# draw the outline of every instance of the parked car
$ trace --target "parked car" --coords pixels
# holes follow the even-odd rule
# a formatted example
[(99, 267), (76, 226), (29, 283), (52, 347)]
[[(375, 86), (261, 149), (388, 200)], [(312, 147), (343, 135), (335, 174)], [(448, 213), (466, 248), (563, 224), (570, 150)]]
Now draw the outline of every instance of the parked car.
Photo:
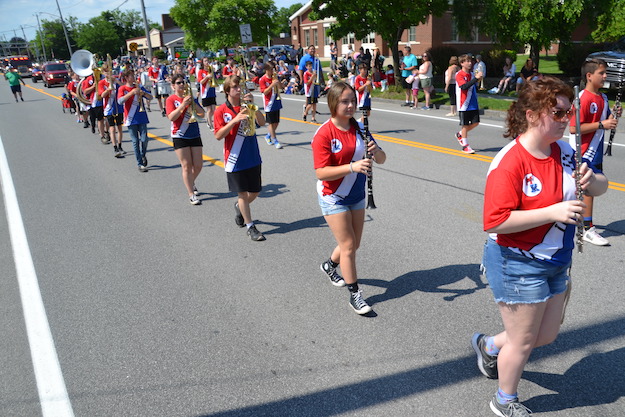
[(622, 88), (625, 84), (625, 37), (624, 37), (611, 46), (610, 50), (597, 52), (590, 54), (587, 58), (600, 58), (607, 62), (607, 75), (606, 82), (604, 85), (605, 88)]
[(59, 84), (63, 85), (68, 77), (68, 70), (66, 64), (62, 63), (58, 63), (48, 63), (44, 64), (42, 72), (43, 72), (43, 82), (45, 87), (49, 87), (53, 85)]

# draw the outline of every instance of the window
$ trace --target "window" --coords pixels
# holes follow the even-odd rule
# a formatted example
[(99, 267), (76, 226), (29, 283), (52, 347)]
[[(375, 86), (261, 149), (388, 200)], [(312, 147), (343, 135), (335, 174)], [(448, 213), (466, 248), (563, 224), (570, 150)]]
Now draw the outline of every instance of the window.
[(415, 42), (417, 41), (416, 36), (416, 26), (410, 26), (410, 27), (408, 30), (408, 42)]
[(310, 40), (310, 30), (304, 30), (304, 44), (303, 46), (307, 48), (311, 43)]
[(317, 28), (313, 28), (312, 31), (312, 45), (317, 45), (318, 41), (318, 30)]
[(328, 28), (324, 28), (324, 45), (331, 45), (329, 44), (333, 42), (333, 39), (329, 36), (328, 32)]
[(469, 38), (464, 37), (460, 35), (458, 30), (457, 21), (453, 18), (452, 23), (451, 40), (457, 42), (479, 42), (479, 31), (477, 27), (473, 27), (471, 30), (471, 34)]
[(375, 32), (370, 32), (366, 37), (362, 39), (362, 43), (375, 43)]
[(350, 44), (354, 44), (355, 42), (355, 37), (354, 33), (349, 33), (347, 36), (342, 39), (342, 43), (345, 45)]

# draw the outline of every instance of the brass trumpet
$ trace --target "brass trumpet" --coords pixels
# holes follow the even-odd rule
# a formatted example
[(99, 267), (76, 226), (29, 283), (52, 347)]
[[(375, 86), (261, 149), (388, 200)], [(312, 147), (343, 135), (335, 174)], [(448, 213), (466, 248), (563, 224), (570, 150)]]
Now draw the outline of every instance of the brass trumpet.
[[(241, 105), (241, 107), (246, 107), (248, 111), (247, 122), (243, 129), (244, 136), (254, 136), (256, 133), (256, 113), (258, 110), (258, 106), (253, 103), (254, 102), (244, 101)], [(243, 96), (247, 95), (249, 91), (247, 84), (248, 84), (248, 73), (245, 58), (242, 54), (241, 56), (244, 67), (242, 81), (243, 79)]]
[(192, 95), (192, 91), (190, 83), (185, 82), (184, 93), (183, 93), (185, 97), (187, 96), (191, 96), (192, 101), (191, 102), (190, 108), (191, 109), (187, 108), (186, 113), (190, 113), (190, 117), (188, 121), (188, 123), (197, 123), (197, 116), (195, 108), (195, 104)]
[(217, 85), (214, 72), (212, 67), (209, 63), (207, 74), (211, 75), (210, 82), (210, 87), (212, 88), (216, 88), (217, 86)]

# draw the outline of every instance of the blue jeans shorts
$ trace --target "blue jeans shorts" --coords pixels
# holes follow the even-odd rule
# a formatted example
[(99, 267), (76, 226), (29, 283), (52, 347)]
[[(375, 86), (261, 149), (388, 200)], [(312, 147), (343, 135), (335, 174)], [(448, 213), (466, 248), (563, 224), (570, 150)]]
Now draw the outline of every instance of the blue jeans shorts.
[(566, 291), (569, 278), (570, 263), (566, 265), (558, 265), (541, 260), (533, 259), (514, 252), (508, 248), (497, 244), (494, 240), (489, 238), (485, 244), (482, 264), (483, 270), (493, 293), (495, 302), (509, 304), (532, 304), (545, 302), (555, 295), (560, 294)]
[(318, 199), (319, 205), (324, 216), (335, 214), (347, 211), (359, 210), (365, 208), (365, 201), (364, 197), (361, 201), (351, 205), (331, 204), (325, 202), (318, 194)]

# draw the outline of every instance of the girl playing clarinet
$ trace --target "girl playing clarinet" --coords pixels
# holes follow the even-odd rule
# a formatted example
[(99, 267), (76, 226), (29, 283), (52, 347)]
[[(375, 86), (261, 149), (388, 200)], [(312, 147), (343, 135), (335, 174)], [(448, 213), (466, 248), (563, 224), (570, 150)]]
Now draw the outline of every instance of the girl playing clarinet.
[[(364, 223), (365, 201), (365, 183), (373, 161), (382, 164), (386, 159), (385, 153), (371, 137), (366, 142), (363, 134), (363, 127), (356, 122), (354, 115), (357, 108), (356, 94), (353, 88), (345, 82), (340, 81), (332, 84), (327, 95), (327, 101), (331, 114), (331, 119), (325, 122), (317, 131), (312, 142), (314, 166), (318, 180), (317, 184), (318, 198), (322, 213), (337, 242), (337, 246), (333, 250), (329, 259), (321, 264), (321, 269), (335, 286), (347, 286), (350, 293), (350, 305), (357, 314), (365, 314), (371, 311), (371, 307), (366, 303), (358, 286), (356, 268), (356, 251), (360, 244)], [(372, 159), (366, 159), (366, 143)], [(343, 277), (336, 270), (340, 263)]]
[[(477, 355), (477, 366), (486, 377), (499, 379), (499, 388), (490, 402), (490, 407), (496, 416), (529, 416), (530, 411), (518, 401), (517, 388), (525, 365), (533, 349), (553, 342), (558, 334), (570, 285), (569, 276), (576, 224), (582, 220), (581, 215), (584, 204), (576, 198), (576, 185), (574, 151), (568, 143), (560, 140), (569, 122), (574, 91), (560, 79), (546, 77), (540, 80), (526, 82), (521, 89), (518, 100), (508, 111), (506, 136), (514, 139), (502, 149), (491, 164), (487, 177), (484, 201), (484, 230), (490, 234), (484, 247), (483, 270), (491, 288), (503, 322), (504, 331), (491, 337), (478, 333), (473, 334), (472, 345)], [(589, 195), (599, 195), (605, 192), (608, 186), (606, 176), (594, 172), (584, 163), (579, 167), (581, 188)]]

